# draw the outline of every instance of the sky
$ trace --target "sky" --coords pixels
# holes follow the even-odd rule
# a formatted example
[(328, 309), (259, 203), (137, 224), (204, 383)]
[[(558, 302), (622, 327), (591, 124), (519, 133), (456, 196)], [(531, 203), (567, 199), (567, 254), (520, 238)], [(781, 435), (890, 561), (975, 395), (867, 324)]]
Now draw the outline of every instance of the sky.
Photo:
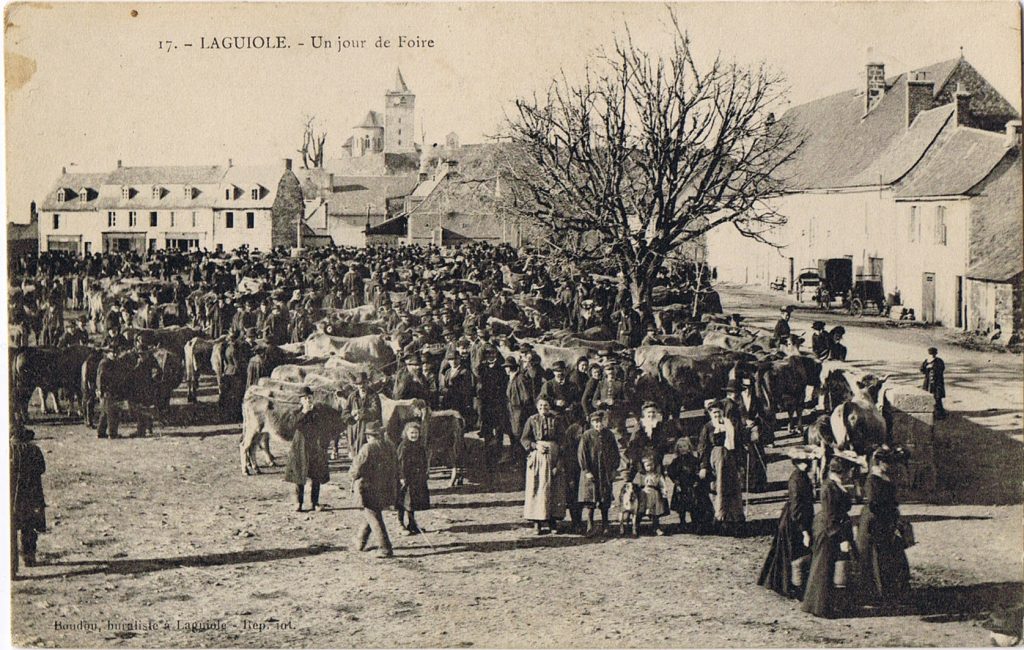
[[(1021, 43), (1019, 4), (1002, 0), (998, 2), (799, 2), (595, 3), (304, 3), (28, 4), (8, 6), (5, 25), (7, 220), (27, 222), (30, 201), (41, 201), (66, 165), (70, 171), (105, 172), (120, 160), (129, 165), (234, 164), (261, 164), (297, 155), (304, 115), (315, 115), (327, 134), (327, 158), (341, 156), (341, 145), (369, 109), (381, 110), (398, 65), (416, 98), (417, 141), (443, 142), (446, 133), (457, 132), (462, 143), (481, 142), (496, 133), (514, 98), (544, 91), (556, 74), (576, 77), (590, 58), (628, 28), (638, 46), (656, 53), (668, 51), (673, 37), (666, 7), (671, 6), (689, 35), (699, 62), (718, 56), (752, 66), (764, 61), (787, 78), (791, 105), (863, 85), (868, 55), (884, 63), (890, 75), (963, 55), (1020, 111)], [(283, 37), (290, 47), (277, 49), (201, 49), (199, 44), (227, 36)], [(398, 38), (433, 42), (433, 47), (396, 47)], [(313, 49), (313, 35), (332, 40), (333, 49)], [(338, 39), (366, 42), (364, 47), (336, 48)], [(375, 48), (378, 37), (391, 40), (391, 48)]]

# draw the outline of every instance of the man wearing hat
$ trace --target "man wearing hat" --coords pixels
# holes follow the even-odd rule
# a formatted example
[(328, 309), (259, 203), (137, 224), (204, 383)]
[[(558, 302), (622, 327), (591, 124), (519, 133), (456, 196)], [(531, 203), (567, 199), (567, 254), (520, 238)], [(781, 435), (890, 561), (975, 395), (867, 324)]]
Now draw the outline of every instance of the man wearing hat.
[(292, 440), (285, 475), (285, 481), (295, 484), (296, 511), (302, 512), (303, 508), (305, 483), (311, 483), (310, 496), (311, 509), (320, 509), (319, 504), (320, 485), (330, 480), (326, 444), (331, 434), (329, 420), (324, 412), (325, 406), (313, 404), (313, 392), (310, 387), (304, 386), (300, 394), (301, 413), (295, 427), (295, 434)]
[[(537, 395), (534, 390), (534, 386), (530, 378), (515, 359), (511, 356), (505, 360), (504, 365), (508, 378), (506, 393), (510, 428), (510, 435), (512, 442), (510, 453), (511, 459), (517, 466), (522, 465), (525, 460), (525, 453), (522, 449), (520, 442), (520, 437), (526, 422), (536, 411), (536, 403)], [(495, 462), (495, 458), (489, 458), (488, 462)]]
[(812, 323), (811, 327), (813, 332), (812, 337), (812, 351), (817, 358), (821, 361), (828, 360), (831, 346), (829, 333), (825, 331), (825, 321), (817, 320)]
[[(356, 390), (350, 399), (349, 411), (354, 421), (349, 427), (348, 438), (350, 459), (354, 457), (366, 442), (366, 431), (369, 426), (382, 426), (382, 413), (379, 395), (370, 389), (368, 377), (365, 372), (358, 372), (353, 380)], [(336, 447), (333, 454), (337, 453)]]
[(494, 445), (494, 449), (487, 454), (488, 457), (500, 457), (505, 435), (510, 430), (507, 389), (509, 378), (504, 368), (499, 363), (500, 355), (495, 351), (487, 349), (484, 353), (483, 362), (476, 370), (475, 397), (480, 438), (484, 440), (487, 447)]
[(620, 460), (620, 454), (615, 436), (605, 425), (606, 412), (602, 409), (596, 409), (589, 414), (589, 428), (583, 433), (578, 446), (577, 457), (580, 468), (580, 475), (578, 493), (578, 503), (583, 507), (587, 524), (585, 535), (589, 537), (595, 534), (594, 523), (594, 509), (600, 510), (602, 533), (607, 530), (609, 508), (614, 497), (613, 486)]
[(547, 398), (558, 414), (565, 418), (567, 424), (577, 423), (583, 421), (580, 404), (581, 395), (574, 384), (568, 381), (567, 367), (564, 361), (558, 360), (553, 363), (551, 369), (554, 376), (542, 384), (540, 395)]
[(405, 368), (399, 371), (396, 377), (393, 391), (394, 399), (398, 400), (407, 399), (420, 399), (429, 402), (431, 398), (421, 375), (422, 363), (419, 354), (410, 354), (405, 357)]
[(370, 423), (365, 430), (367, 441), (361, 448), (353, 461), (350, 472), (353, 483), (352, 488), (358, 502), (363, 510), (364, 522), (357, 531), (353, 544), (353, 550), (364, 551), (372, 531), (375, 538), (377, 547), (377, 558), (388, 558), (393, 556), (393, 550), (381, 512), (396, 505), (399, 492), (399, 472), (397, 452), (395, 446), (383, 436), (380, 427)]
[(939, 357), (937, 348), (929, 347), (927, 351), (928, 356), (921, 366), (920, 371), (924, 377), (922, 388), (932, 394), (934, 401), (934, 418), (943, 420), (947, 415), (943, 405), (945, 394), (944, 374), (945, 366), (944, 361)]
[(20, 421), (12, 426), (9, 453), (10, 464), (11, 508), (11, 574), (16, 576), (19, 566), (18, 539), (20, 535), (20, 555), (26, 567), (36, 566), (36, 554), (38, 533), (46, 530), (45, 499), (41, 477), (46, 469), (44, 455), (37, 445), (32, 442), (34, 432), (25, 428)]
[(120, 415), (116, 395), (121, 392), (115, 382), (116, 364), (115, 358), (122, 350), (120, 342), (116, 340), (104, 350), (104, 357), (99, 363), (97, 369), (96, 390), (99, 401), (100, 416), (97, 425), (98, 438), (117, 438)]
[(777, 347), (785, 343), (791, 333), (790, 320), (793, 309), (792, 305), (787, 305), (780, 308), (781, 316), (775, 325), (771, 341), (773, 347)]

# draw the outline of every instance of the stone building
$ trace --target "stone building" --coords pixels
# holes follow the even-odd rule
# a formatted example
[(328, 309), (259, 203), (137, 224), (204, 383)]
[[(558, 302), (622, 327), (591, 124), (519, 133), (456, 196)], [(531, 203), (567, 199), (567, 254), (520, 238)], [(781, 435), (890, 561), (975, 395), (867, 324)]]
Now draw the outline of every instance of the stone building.
[(385, 92), (385, 105), (383, 113), (370, 110), (359, 124), (353, 127), (352, 135), (341, 146), (349, 157), (360, 157), (377, 154), (407, 154), (416, 152), (415, 135), (415, 95), (409, 88), (404, 79), (400, 70), (396, 68), (395, 75), (391, 88)]
[(1020, 271), (1020, 239), (987, 239), (983, 256), (978, 234), (999, 230), (989, 221), (1011, 219), (1020, 230), (1023, 210), (1019, 192), (1014, 196), (1001, 192), (1007, 201), (996, 211), (984, 188), (1002, 186), (1020, 152), (1019, 114), (966, 59), (958, 58), (886, 78), (883, 63), (867, 63), (866, 86), (793, 107), (781, 117), (804, 141), (794, 160), (779, 171), (788, 184), (787, 191), (773, 200), (773, 207), (787, 218), (787, 223), (768, 234), (776, 248), (744, 238), (731, 228), (718, 228), (708, 234), (709, 259), (721, 280), (766, 285), (781, 278), (789, 291), (800, 271), (832, 258), (849, 258), (855, 273), (880, 277), (886, 294), (899, 293), (904, 304), (914, 310), (918, 319), (954, 327), (974, 329), (985, 321), (971, 302), (978, 291), (969, 287), (973, 257), (992, 257), (1011, 262), (1010, 248), (1016, 248), (1017, 275)]
[(39, 209), (39, 250), (67, 250), (84, 254), (113, 251), (143, 252), (160, 248), (228, 250), (244, 245), (265, 251), (278, 246), (295, 245), (297, 220), (303, 215), (302, 193), (289, 158), (275, 165), (247, 166), (186, 166), (126, 167), (119, 162), (113, 171), (95, 174), (69, 173), (64, 169)]

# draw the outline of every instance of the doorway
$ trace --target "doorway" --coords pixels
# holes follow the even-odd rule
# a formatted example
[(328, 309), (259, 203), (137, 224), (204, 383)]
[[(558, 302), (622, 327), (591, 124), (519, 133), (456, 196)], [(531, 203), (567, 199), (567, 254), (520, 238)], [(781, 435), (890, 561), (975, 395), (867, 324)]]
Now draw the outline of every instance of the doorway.
[(921, 321), (930, 323), (935, 321), (935, 298), (936, 294), (935, 277), (934, 273), (923, 273), (922, 290)]

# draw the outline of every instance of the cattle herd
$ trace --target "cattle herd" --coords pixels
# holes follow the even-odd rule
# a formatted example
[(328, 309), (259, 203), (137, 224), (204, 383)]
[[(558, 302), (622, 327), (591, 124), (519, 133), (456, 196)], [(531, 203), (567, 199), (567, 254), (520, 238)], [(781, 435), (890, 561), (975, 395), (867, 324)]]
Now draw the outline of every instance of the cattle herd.
[[(44, 414), (51, 396), (58, 411), (77, 412), (85, 423), (94, 427), (98, 410), (126, 410), (158, 432), (166, 423), (204, 417), (241, 424), (240, 459), (242, 471), (259, 474), (258, 449), (272, 462), (271, 441), (289, 442), (300, 412), (299, 395), (305, 386), (337, 420), (333, 452), (360, 419), (352, 406), (357, 382), (381, 399), (381, 426), (394, 432), (394, 421), (421, 418), (433, 462), (451, 467), (453, 486), (463, 481), (464, 441), (486, 418), (480, 409), (517, 407), (480, 380), (481, 364), (488, 355), (515, 360), (529, 376), (534, 399), (556, 367), (568, 368), (565, 381), (575, 385), (572, 405), (560, 405), (566, 417), (581, 419), (598, 404), (613, 414), (609, 422), (623, 442), (639, 427), (642, 405), (657, 404), (670, 438), (695, 437), (706, 420), (706, 400), (725, 400), (737, 427), (748, 430), (751, 457), (764, 460), (764, 446), (774, 444), (777, 413), (786, 414), (790, 429), (803, 432), (802, 446), (823, 462), (836, 453), (863, 460), (887, 436), (880, 395), (885, 380), (858, 374), (843, 363), (800, 350), (798, 337), (782, 337), (721, 315), (721, 306), (706, 277), (683, 268), (664, 271), (650, 304), (635, 305), (627, 285), (616, 278), (545, 264), (544, 257), (480, 243), (456, 249), (409, 247), (323, 248), (296, 257), (286, 252), (157, 252), (146, 258), (130, 253), (78, 257), (58, 252), (27, 256), (12, 261), (10, 291), (12, 417), (28, 421), (32, 396), (41, 392)], [(217, 410), (186, 410), (198, 399), (203, 376), (216, 381)], [(518, 445), (517, 419), (501, 416), (513, 445)], [(803, 427), (806, 406), (824, 413)], [(172, 404), (172, 396), (183, 389), (185, 399)]]

